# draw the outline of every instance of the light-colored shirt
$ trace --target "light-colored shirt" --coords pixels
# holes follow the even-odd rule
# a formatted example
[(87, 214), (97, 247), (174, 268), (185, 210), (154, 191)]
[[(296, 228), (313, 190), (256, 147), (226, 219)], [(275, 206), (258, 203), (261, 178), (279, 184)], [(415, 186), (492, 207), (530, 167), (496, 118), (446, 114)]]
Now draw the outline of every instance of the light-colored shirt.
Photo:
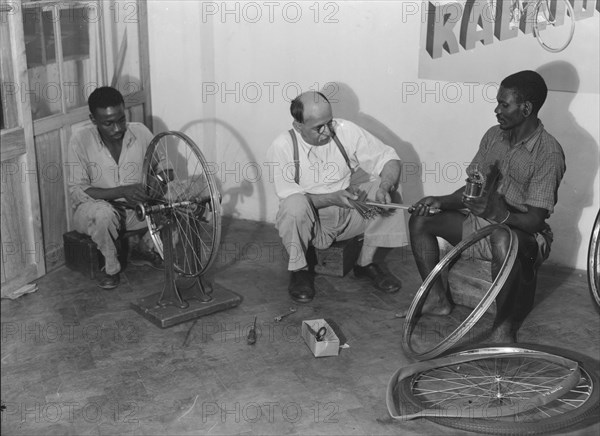
[[(293, 143), (290, 133), (286, 131), (276, 138), (267, 152), (267, 165), (271, 167), (271, 171), (277, 196), (282, 200), (295, 193), (307, 194), (326, 194), (345, 189), (349, 186), (352, 173), (339, 149), (332, 138), (326, 145), (314, 146), (304, 142), (300, 134), (296, 132), (299, 152), (299, 184), (294, 183), (295, 167), (293, 153)], [(364, 129), (349, 121), (341, 119), (336, 119), (337, 125), (335, 129), (337, 135), (349, 158), (351, 167), (355, 170), (359, 168), (369, 174), (372, 180), (379, 176), (386, 163), (391, 160), (400, 160), (394, 149), (386, 145)]]
[(73, 208), (86, 201), (95, 201), (85, 191), (90, 188), (113, 188), (126, 185), (141, 183), (143, 179), (142, 169), (146, 151), (154, 136), (147, 127), (141, 123), (129, 122), (124, 136), (122, 148), (118, 164), (114, 159), (107, 147), (103, 143), (96, 126), (92, 125), (81, 128), (72, 135), (69, 145), (67, 168), (67, 182)]
[(496, 126), (489, 129), (481, 140), (480, 147), (471, 164), (478, 164), (482, 171), (487, 172), (489, 166), (498, 161), (500, 172), (502, 177), (497, 189), (498, 193), (505, 196), (506, 203), (521, 212), (528, 212), (528, 206), (546, 209), (549, 217), (557, 201), (557, 192), (566, 168), (564, 153), (562, 148), (556, 139), (545, 130), (541, 120), (535, 131), (527, 138), (511, 147), (509, 133)]

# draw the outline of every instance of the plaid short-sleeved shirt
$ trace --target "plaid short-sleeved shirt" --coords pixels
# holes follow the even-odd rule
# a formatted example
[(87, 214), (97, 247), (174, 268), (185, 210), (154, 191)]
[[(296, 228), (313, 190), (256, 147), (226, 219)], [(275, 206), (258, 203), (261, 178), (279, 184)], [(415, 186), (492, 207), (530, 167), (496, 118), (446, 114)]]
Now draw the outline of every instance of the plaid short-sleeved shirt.
[(557, 192), (566, 168), (564, 153), (561, 146), (557, 140), (545, 130), (540, 120), (538, 127), (530, 136), (514, 146), (510, 145), (508, 132), (503, 131), (498, 125), (489, 129), (482, 139), (479, 149), (470, 166), (479, 164), (479, 168), (484, 172), (497, 161), (502, 178), (497, 188), (498, 193), (504, 196), (507, 204), (520, 212), (527, 212), (529, 206), (546, 209), (549, 217), (557, 201)]

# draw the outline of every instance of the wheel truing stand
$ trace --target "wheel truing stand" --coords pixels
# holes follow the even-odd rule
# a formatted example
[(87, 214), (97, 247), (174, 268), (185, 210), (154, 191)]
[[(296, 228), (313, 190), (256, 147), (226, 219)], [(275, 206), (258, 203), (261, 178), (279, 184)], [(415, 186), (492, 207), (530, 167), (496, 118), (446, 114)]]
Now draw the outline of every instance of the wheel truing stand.
[[(216, 189), (216, 184), (199, 149), (188, 137), (178, 132), (165, 132), (156, 136), (148, 148), (144, 163), (144, 184), (149, 194), (156, 191), (156, 186), (151, 184), (158, 180), (163, 184), (159, 195), (153, 195), (151, 202), (136, 206), (136, 214), (139, 220), (145, 219), (157, 250), (162, 254), (165, 266), (164, 273), (165, 280), (162, 292), (155, 293), (130, 304), (133, 309), (158, 326), (164, 328), (239, 305), (242, 299), (239, 295), (214, 283), (203, 282), (202, 278), (214, 260), (220, 238), (220, 195)], [(185, 162), (197, 162), (192, 167), (195, 173), (189, 174), (189, 168), (179, 168), (171, 163), (176, 161), (179, 156)], [(159, 157), (170, 173), (168, 180), (156, 170)], [(179, 198), (170, 198), (168, 186), (169, 182), (179, 189)], [(207, 184), (198, 192), (197, 185), (200, 179)], [(173, 140), (186, 147), (173, 149)], [(195, 172), (202, 170), (200, 175)]]

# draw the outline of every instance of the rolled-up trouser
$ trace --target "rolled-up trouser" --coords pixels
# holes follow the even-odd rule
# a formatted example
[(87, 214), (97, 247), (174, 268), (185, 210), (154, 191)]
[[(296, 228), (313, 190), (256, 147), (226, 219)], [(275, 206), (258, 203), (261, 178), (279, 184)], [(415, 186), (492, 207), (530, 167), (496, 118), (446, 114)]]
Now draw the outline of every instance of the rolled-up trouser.
[[(133, 210), (127, 209), (116, 208), (108, 202), (103, 200), (94, 200), (78, 204), (73, 216), (73, 224), (76, 231), (89, 235), (93, 241), (97, 244), (99, 250), (105, 258), (105, 272), (111, 276), (119, 272), (121, 268), (115, 243), (121, 230), (138, 230), (146, 227), (146, 223), (137, 219)], [(149, 232), (144, 235), (145, 239), (149, 238)]]
[[(542, 232), (522, 237), (519, 246), (519, 255), (534, 259), (530, 263), (532, 267), (537, 268), (549, 257), (551, 246), (553, 239), (553, 235), (549, 227)], [(493, 260), (490, 238), (488, 237), (479, 241), (463, 253), (463, 257), (467, 252), (466, 256), (489, 261)], [(463, 222), (463, 239), (493, 223), (485, 219), (465, 211), (466, 218)]]
[[(518, 239), (518, 249), (517, 258), (508, 279), (513, 276), (513, 282), (507, 282), (496, 298), (497, 310), (495, 326), (507, 320), (514, 322), (513, 328), (518, 328), (518, 324), (523, 321), (532, 308), (534, 303), (537, 281), (537, 269), (549, 255), (553, 236), (549, 226), (543, 232), (531, 234), (519, 229), (511, 229)], [(485, 260), (491, 261), (492, 275), (494, 271), (499, 271), (504, 260), (503, 256), (494, 255), (495, 250), (490, 236), (480, 240), (462, 254), (469, 252), (468, 256)], [(463, 224), (463, 238), (464, 238), (493, 223), (468, 212)]]
[[(403, 211), (397, 210), (388, 215), (379, 215), (372, 219), (364, 219), (356, 209), (342, 208), (335, 206), (323, 208), (317, 210), (308, 197), (303, 194), (294, 194), (280, 201), (279, 208), (276, 219), (276, 227), (289, 256), (288, 270), (293, 271), (301, 269), (307, 265), (306, 252), (310, 244), (317, 248), (322, 249), (328, 248), (334, 241), (347, 240), (364, 233), (363, 245), (374, 247), (386, 247), (390, 248), (408, 245), (408, 239)], [(379, 180), (359, 184), (359, 188), (366, 192), (368, 200), (374, 200), (379, 186)]]

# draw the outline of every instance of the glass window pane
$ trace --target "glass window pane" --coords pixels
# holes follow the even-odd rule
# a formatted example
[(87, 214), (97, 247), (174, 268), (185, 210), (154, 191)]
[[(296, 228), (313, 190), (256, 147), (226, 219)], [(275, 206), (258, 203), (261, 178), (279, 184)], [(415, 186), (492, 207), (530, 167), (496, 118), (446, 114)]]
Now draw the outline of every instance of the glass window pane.
[(25, 8), (23, 11), (23, 23), (26, 47), (27, 67), (31, 68), (53, 62), (56, 60), (54, 32), (53, 29), (53, 20), (51, 11), (43, 11), (39, 8)]
[(54, 29), (54, 16), (52, 10), (44, 10), (40, 7), (33, 6), (23, 8), (23, 24), (29, 83), (29, 88), (25, 91), (29, 96), (33, 120), (61, 112), (61, 92), (59, 72), (56, 60), (56, 41)]
[(88, 28), (89, 24), (87, 19), (88, 9), (83, 7), (71, 7), (67, 9), (61, 9), (59, 14), (61, 31), (63, 59), (66, 60), (77, 57), (81, 58), (85, 58), (89, 57), (89, 32)]
[(60, 16), (61, 38), (63, 58), (63, 91), (67, 110), (87, 105), (87, 98), (90, 92), (97, 87), (99, 66), (91, 60), (91, 53), (97, 51), (96, 25), (97, 19), (95, 18), (97, 11), (87, 5), (74, 5), (60, 10)]

